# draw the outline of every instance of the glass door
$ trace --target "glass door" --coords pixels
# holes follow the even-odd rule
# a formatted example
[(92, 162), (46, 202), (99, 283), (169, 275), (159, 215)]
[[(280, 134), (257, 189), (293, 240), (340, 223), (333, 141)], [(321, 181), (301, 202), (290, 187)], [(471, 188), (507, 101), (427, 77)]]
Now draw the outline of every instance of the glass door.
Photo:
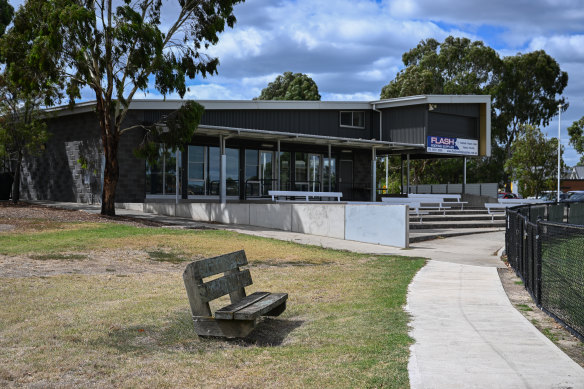
[(316, 192), (321, 191), (321, 156), (317, 154), (309, 154), (308, 181), (309, 191)]
[(265, 151), (261, 150), (259, 156), (259, 170), (260, 192), (261, 196), (268, 196), (268, 191), (273, 189), (273, 180), (274, 176), (273, 167), (274, 166), (273, 161), (274, 155), (272, 151)]

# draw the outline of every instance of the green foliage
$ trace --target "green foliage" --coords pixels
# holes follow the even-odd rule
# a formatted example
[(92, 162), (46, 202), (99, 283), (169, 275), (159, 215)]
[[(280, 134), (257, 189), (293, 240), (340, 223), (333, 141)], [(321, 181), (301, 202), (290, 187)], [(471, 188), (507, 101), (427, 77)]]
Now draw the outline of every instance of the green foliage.
[[(569, 128), (568, 126), (568, 133), (570, 137), (570, 143), (579, 154), (584, 154), (584, 116), (576, 121), (575, 120)], [(584, 156), (581, 157), (579, 164), (582, 165), (584, 164)]]
[[(136, 0), (115, 4), (108, 0), (28, 0), (17, 12), (13, 26), (0, 44), (0, 54), (8, 64), (22, 60), (47, 79), (44, 83), (35, 82), (30, 73), (21, 74), (15, 69), (14, 80), (28, 90), (47, 84), (60, 86), (73, 105), (83, 87), (90, 87), (96, 95), (96, 113), (101, 128), (105, 159), (102, 214), (115, 215), (114, 198), (119, 175), (117, 152), (120, 136), (127, 131), (141, 126), (124, 123), (131, 102), (138, 91), (147, 92), (150, 80), (154, 79), (154, 88), (164, 95), (175, 92), (182, 97), (187, 92), (186, 79), (217, 73), (218, 59), (209, 56), (205, 51), (217, 42), (226, 25), (232, 27), (235, 22), (233, 7), (244, 0), (181, 0), (165, 14), (165, 22), (161, 19), (163, 2), (159, 0)], [(185, 139), (184, 126), (177, 125), (182, 134), (164, 136), (172, 139)], [(176, 119), (183, 123), (189, 119)], [(54, 102), (49, 99), (46, 104)]]
[[(489, 94), (492, 98), (492, 133), (497, 143), (493, 145), (493, 156), (487, 159), (471, 159), (467, 170), (470, 177), (477, 181), (485, 179), (496, 182), (508, 181), (508, 177), (500, 168), (504, 161), (511, 157), (511, 145), (519, 134), (521, 125), (546, 126), (558, 112), (558, 104), (564, 104), (563, 110), (568, 109), (563, 98), (556, 99), (567, 85), (568, 77), (567, 73), (562, 71), (556, 61), (542, 50), (524, 54), (519, 54), (501, 59), (495, 51), (480, 41), (471, 41), (466, 38), (456, 38), (449, 36), (441, 44), (433, 39), (422, 41), (418, 46), (403, 54), (402, 59), (405, 66), (389, 84), (383, 87), (380, 98), (392, 98), (423, 94)], [(430, 183), (447, 182), (445, 177), (456, 180), (452, 164), (460, 163), (415, 161), (413, 171), (428, 174), (434, 173), (438, 180)]]
[(204, 107), (198, 103), (191, 101), (186, 101), (184, 105), (180, 108), (167, 116), (164, 122), (156, 123), (149, 126), (145, 126), (146, 134), (142, 142), (135, 151), (136, 156), (146, 159), (149, 163), (154, 164), (159, 156), (159, 143), (164, 144), (166, 148), (174, 151), (189, 143), (199, 123), (204, 111)]
[(273, 82), (269, 83), (267, 87), (263, 89), (259, 97), (253, 99), (256, 100), (320, 100), (321, 98), (316, 83), (307, 74), (286, 72), (281, 75), (277, 76)]
[(482, 94), (489, 93), (493, 86), (501, 64), (500, 60), (496, 52), (479, 41), (472, 41), (466, 38), (456, 38), (449, 35), (442, 44), (433, 39), (422, 41), (418, 46), (403, 54), (402, 58), (405, 68), (399, 72), (394, 80), (384, 87), (381, 92), (381, 98), (391, 98), (425, 94)]
[(561, 71), (558, 63), (542, 50), (508, 57), (503, 59), (503, 66), (493, 98), (493, 106), (497, 114), (493, 119), (493, 133), (501, 144), (505, 145), (508, 157), (511, 145), (520, 132), (520, 127), (525, 124), (536, 126), (547, 126), (552, 118), (558, 114), (558, 105), (563, 104), (562, 110), (566, 111), (567, 105), (564, 98), (556, 99), (556, 95), (561, 95), (568, 82), (568, 73)]
[(512, 156), (505, 162), (505, 170), (511, 173), (512, 179), (518, 181), (521, 194), (525, 197), (541, 194), (545, 190), (550, 190), (554, 188), (557, 176), (557, 149), (558, 145), (557, 138), (547, 140), (539, 128), (529, 125), (525, 125), (521, 127), (521, 134), (513, 143), (511, 148)]
[(2, 36), (3, 35), (5, 31), (7, 26), (9, 25), (12, 20), (14, 13), (14, 8), (9, 4), (7, 0), (0, 0), (0, 36)]

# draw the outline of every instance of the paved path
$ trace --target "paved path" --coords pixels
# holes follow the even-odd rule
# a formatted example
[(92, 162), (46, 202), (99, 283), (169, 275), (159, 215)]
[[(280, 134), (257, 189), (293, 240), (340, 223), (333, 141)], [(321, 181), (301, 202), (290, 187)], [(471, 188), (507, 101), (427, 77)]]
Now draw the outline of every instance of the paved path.
[[(567, 356), (540, 332), (511, 305), (504, 291), (492, 259), (494, 247), (488, 241), (494, 238), (502, 245), (504, 236), (501, 232), (481, 235), (473, 235), (454, 242), (456, 238), (433, 241), (436, 247), (453, 246), (458, 253), (466, 255), (466, 259), (449, 260), (441, 256), (430, 262), (416, 275), (409, 289), (407, 309), (413, 317), (411, 336), (415, 339), (408, 368), (409, 368), (411, 388), (584, 388), (584, 370)], [(435, 259), (433, 251), (428, 256)]]
[[(504, 266), (496, 254), (504, 245), (504, 232), (496, 232), (413, 243), (410, 249), (404, 249), (255, 227), (201, 223), (186, 219), (154, 215), (137, 211), (117, 210), (118, 215), (161, 221), (171, 225), (190, 228), (207, 227), (231, 230), (247, 234), (364, 253), (391, 254), (431, 258), (427, 265), (416, 275), (409, 289), (407, 310), (412, 314), (411, 335), (416, 341), (411, 348), (409, 371), (412, 388), (566, 388), (584, 388), (584, 370), (569, 358), (525, 319), (510, 303), (500, 282), (496, 268)], [(99, 212), (99, 207), (72, 203), (36, 202), (65, 208)]]

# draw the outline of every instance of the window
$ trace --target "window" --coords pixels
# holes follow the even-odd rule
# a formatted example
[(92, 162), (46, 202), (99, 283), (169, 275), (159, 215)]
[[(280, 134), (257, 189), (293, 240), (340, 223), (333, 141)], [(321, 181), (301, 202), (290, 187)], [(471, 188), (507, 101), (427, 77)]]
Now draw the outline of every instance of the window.
[[(159, 145), (158, 155), (155, 161), (146, 162), (146, 194), (157, 195), (176, 194), (176, 153), (164, 147), (164, 145)], [(181, 189), (179, 185), (179, 193)]]
[[(189, 146), (188, 165), (188, 195), (219, 195), (220, 173), (220, 151), (218, 147), (196, 146)], [(239, 193), (239, 149), (226, 148), (226, 194), (229, 196), (237, 196)]]
[(364, 128), (364, 111), (340, 111), (340, 126), (345, 127)]

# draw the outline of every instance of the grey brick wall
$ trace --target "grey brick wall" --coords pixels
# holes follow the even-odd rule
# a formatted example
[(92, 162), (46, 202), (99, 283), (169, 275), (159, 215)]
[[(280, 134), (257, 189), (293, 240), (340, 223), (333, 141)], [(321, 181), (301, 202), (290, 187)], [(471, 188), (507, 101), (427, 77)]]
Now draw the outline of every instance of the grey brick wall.
[[(101, 203), (103, 153), (99, 125), (95, 113), (90, 112), (53, 118), (48, 121), (48, 129), (51, 135), (41, 155), (37, 157), (26, 157), (23, 164), (23, 173), (21, 177), (21, 195), (22, 199)], [(142, 135), (140, 130), (133, 130), (121, 136), (119, 148), (120, 177), (116, 193), (116, 202), (140, 202), (144, 200), (145, 166), (144, 161), (135, 157), (132, 151), (139, 142)], [(142, 112), (130, 114), (126, 123), (132, 123), (142, 118)]]

